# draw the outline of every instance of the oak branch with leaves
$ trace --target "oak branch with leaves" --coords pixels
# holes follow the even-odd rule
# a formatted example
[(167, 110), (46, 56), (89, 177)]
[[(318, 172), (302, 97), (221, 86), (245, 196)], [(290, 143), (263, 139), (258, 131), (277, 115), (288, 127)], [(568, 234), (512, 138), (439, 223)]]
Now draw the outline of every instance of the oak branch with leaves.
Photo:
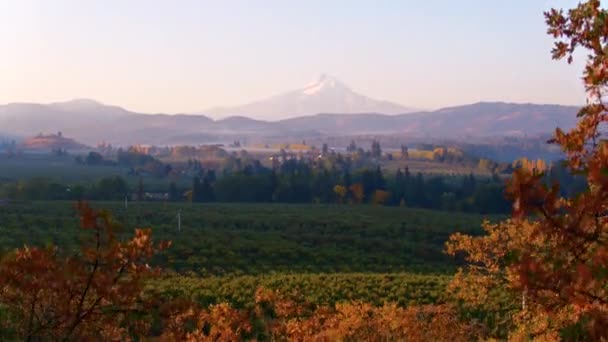
[(78, 206), (82, 228), (88, 231), (88, 242), (84, 244), (80, 254), (66, 257), (64, 252), (55, 247), (43, 248), (25, 247), (6, 257), (0, 265), (0, 301), (8, 315), (5, 322), (1, 322), (6, 329), (10, 329), (26, 340), (48, 340), (117, 339), (123, 340), (132, 335), (147, 329), (147, 323), (138, 319), (151, 303), (145, 301), (141, 295), (145, 280), (158, 272), (147, 264), (154, 254), (168, 247), (168, 243), (153, 244), (150, 229), (136, 229), (134, 237), (130, 240), (122, 242), (115, 238), (116, 223), (108, 212), (95, 210), (82, 202)]
[(588, 104), (578, 112), (579, 119), (576, 127), (567, 132), (557, 129), (551, 142), (558, 144), (566, 155), (565, 164), (571, 173), (586, 177), (588, 188), (571, 199), (560, 197), (559, 184), (545, 184), (542, 171), (520, 168), (514, 173), (507, 190), (514, 203), (512, 219), (496, 225), (486, 223), (484, 227), (488, 234), (482, 237), (452, 236), (447, 246), (448, 253), (455, 255), (464, 252), (466, 258), (471, 264), (459, 272), (452, 285), (461, 298), (474, 303), (485, 300), (493, 288), (502, 287), (515, 296), (522, 296), (522, 307), (515, 319), (516, 329), (510, 333), (512, 338), (556, 340), (596, 340), (608, 338), (608, 146), (604, 136), (607, 108), (603, 100), (603, 94), (608, 82), (608, 12), (600, 6), (600, 0), (590, 0), (566, 12), (554, 9), (545, 13), (548, 32), (556, 41), (552, 54), (554, 59), (566, 59), (571, 64), (575, 51), (582, 49), (588, 53), (583, 79), (588, 95)]

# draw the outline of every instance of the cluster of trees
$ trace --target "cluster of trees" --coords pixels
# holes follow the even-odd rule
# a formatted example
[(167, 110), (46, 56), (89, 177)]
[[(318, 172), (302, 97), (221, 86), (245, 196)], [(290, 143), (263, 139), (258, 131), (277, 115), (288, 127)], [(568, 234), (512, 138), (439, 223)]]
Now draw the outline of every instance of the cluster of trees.
[[(210, 202), (309, 203), (369, 204), (425, 208), (441, 210), (486, 213), (508, 213), (510, 206), (504, 195), (505, 181), (496, 175), (492, 177), (434, 175), (411, 174), (408, 168), (389, 174), (378, 167), (374, 169), (361, 169), (351, 173), (347, 168), (327, 170), (322, 166), (315, 168), (305, 161), (288, 160), (276, 170), (268, 169), (257, 163), (241, 166), (240, 171), (230, 172), (226, 170), (218, 176), (213, 169), (206, 170), (196, 161), (189, 162), (195, 173), (191, 187), (178, 186), (175, 182), (170, 182), (166, 188), (148, 188), (145, 179), (140, 178), (138, 184), (128, 184), (126, 180), (119, 176), (106, 177), (92, 184), (66, 184), (44, 178), (36, 178), (14, 182), (0, 182), (0, 197), (19, 200), (122, 200), (127, 196), (143, 200), (145, 192), (161, 194), (170, 201)], [(544, 180), (548, 185), (559, 181), (561, 194), (573, 195), (586, 189), (585, 177), (573, 176), (559, 163), (547, 170)], [(126, 154), (120, 162), (133, 164)], [(137, 156), (137, 160), (146, 163), (148, 158)], [(91, 153), (87, 159), (101, 160)]]
[(564, 157), (558, 146), (546, 143), (551, 138), (550, 134), (545, 135), (532, 136), (511, 136), (505, 137), (501, 136), (484, 138), (484, 140), (466, 143), (461, 141), (449, 142), (450, 145), (458, 146), (468, 155), (474, 155), (483, 158), (488, 158), (500, 162), (509, 162), (523, 157), (534, 159), (556, 160)]
[[(358, 146), (353, 139), (347, 147), (346, 151), (351, 154), (363, 155), (374, 158), (380, 158), (382, 155), (382, 150), (379, 140), (372, 139), (370, 150), (367, 151), (362, 148)], [(326, 144), (323, 145), (326, 146)]]
[(89, 152), (85, 157), (79, 155), (75, 159), (75, 161), (79, 164), (81, 164), (91, 166), (100, 166), (104, 165), (111, 166), (116, 165), (118, 164), (114, 161), (110, 160), (106, 160), (101, 153), (96, 152), (92, 151), (93, 152)]
[(504, 181), (497, 177), (453, 176), (424, 176), (420, 173), (411, 174), (407, 168), (387, 176), (381, 168), (359, 170), (355, 172), (312, 168), (308, 163), (291, 160), (282, 164), (279, 170), (272, 170), (257, 166), (248, 166), (239, 172), (225, 174), (217, 178), (214, 171), (201, 172), (202, 176), (194, 178), (191, 200), (195, 202), (270, 202), (293, 203), (334, 203), (373, 204), (427, 208), (447, 210), (472, 211), (484, 213), (503, 213), (509, 211), (509, 205), (503, 195)]
[[(380, 168), (358, 167), (368, 163), (330, 152), (322, 159), (285, 159), (273, 169), (266, 168), (245, 152), (231, 154), (226, 160), (221, 175), (217, 176), (214, 169), (206, 169), (197, 159), (188, 159), (182, 176), (189, 174), (193, 175), (193, 182), (190, 188), (179, 187), (172, 181), (166, 189), (153, 191), (166, 193), (171, 201), (189, 200), (195, 202), (269, 202), (292, 203), (369, 203), (395, 206), (400, 205), (415, 207), (451, 210), (489, 212), (506, 212), (509, 206), (502, 196), (503, 182), (496, 176), (490, 179), (476, 178), (472, 175), (466, 177), (444, 176), (425, 177), (421, 174), (411, 174), (407, 168), (387, 176)], [(118, 176), (101, 179), (97, 184), (86, 185), (78, 184), (64, 184), (47, 179), (38, 178), (0, 185), (0, 194), (12, 199), (33, 200), (121, 200), (132, 192), (140, 195), (147, 190), (145, 180), (130, 189), (126, 181)], [(170, 164), (165, 164), (150, 155), (133, 150), (118, 150), (116, 161), (105, 159), (99, 152), (91, 152), (85, 157), (77, 157), (79, 163), (93, 166), (106, 165), (119, 165), (130, 169), (130, 175), (148, 175), (164, 177), (170, 174), (173, 169)], [(381, 154), (379, 143), (374, 142), (369, 158)]]
[(93, 151), (88, 153), (86, 156), (77, 156), (75, 159), (77, 163), (90, 166), (121, 166), (129, 169), (129, 174), (136, 175), (147, 175), (157, 177), (164, 177), (170, 174), (172, 170), (172, 165), (164, 163), (150, 155), (130, 150), (124, 151), (126, 150), (119, 149), (116, 155), (116, 160), (106, 159), (101, 153)]
[[(181, 161), (187, 159), (216, 159), (228, 157), (228, 152), (221, 148), (221, 145), (187, 146), (189, 145), (167, 146), (163, 147), (153, 146), (136, 146), (129, 147), (129, 152), (134, 152), (151, 155), (155, 157), (177, 161)], [(240, 147), (240, 142), (236, 141), (234, 143), (234, 147)]]
[[(78, 163), (91, 166), (121, 166), (129, 169), (129, 175), (150, 176), (160, 178), (184, 178), (197, 176), (202, 183), (205, 177), (204, 169), (212, 169), (225, 175), (243, 174), (250, 175), (253, 171), (263, 169), (261, 161), (245, 150), (228, 153), (215, 146), (205, 146), (201, 147), (183, 146), (161, 148), (156, 147), (132, 146), (125, 150), (119, 148), (109, 156), (94, 151), (85, 156), (75, 157)], [(308, 168), (314, 172), (328, 170), (334, 173), (356, 173), (360, 170), (373, 168), (396, 159), (397, 154), (383, 152), (379, 142), (373, 139), (369, 151), (359, 147), (352, 141), (345, 154), (331, 150), (327, 144), (323, 144), (321, 151), (314, 148), (297, 151), (289, 151), (282, 149), (270, 158), (272, 162), (271, 168), (281, 174), (285, 169)], [(419, 149), (411, 152), (405, 144), (398, 155), (399, 160), (405, 163), (409, 160), (426, 160), (442, 163), (458, 163), (495, 174), (509, 173), (513, 169), (513, 165), (506, 163), (497, 163), (487, 159), (479, 159), (466, 156), (462, 150), (452, 147), (424, 145), (428, 150)], [(331, 202), (327, 199), (319, 199), (313, 194), (310, 201)], [(162, 162), (154, 156), (162, 156), (170, 161)], [(348, 184), (342, 184), (346, 189), (347, 195), (350, 191)], [(295, 199), (291, 201), (306, 202), (309, 200)], [(267, 196), (260, 195), (259, 197), (268, 198)], [(225, 152), (218, 155), (219, 151)]]
[[(189, 146), (188, 145), (168, 146), (151, 146), (133, 145), (125, 149), (115, 147), (110, 144), (103, 143), (96, 146), (95, 151), (107, 157), (115, 157), (117, 154), (125, 152), (152, 156), (156, 158), (169, 159), (173, 161), (182, 161), (188, 159), (206, 159), (223, 158), (229, 154), (219, 145)], [(240, 147), (240, 143), (234, 142), (239, 144), (235, 147)]]

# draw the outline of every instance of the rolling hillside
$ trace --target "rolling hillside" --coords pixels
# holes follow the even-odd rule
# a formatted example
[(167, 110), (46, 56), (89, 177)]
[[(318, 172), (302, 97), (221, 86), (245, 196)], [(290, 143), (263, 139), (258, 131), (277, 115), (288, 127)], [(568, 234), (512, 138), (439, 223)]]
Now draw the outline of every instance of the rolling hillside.
[(90, 145), (104, 141), (116, 144), (159, 144), (202, 143), (224, 141), (248, 137), (309, 137), (334, 135), (381, 134), (403, 134), (414, 137), (428, 137), (455, 138), (514, 135), (519, 136), (551, 133), (556, 127), (568, 128), (574, 125), (577, 108), (568, 106), (487, 102), (441, 109), (436, 111), (396, 115), (376, 114), (320, 114), (277, 121), (261, 121), (242, 116), (237, 116), (215, 121), (205, 116), (180, 114), (176, 115), (157, 114), (151, 115), (131, 112), (119, 107), (105, 105), (87, 99), (46, 105), (38, 104), (17, 103), (0, 106), (0, 128), (12, 136), (30, 136), (41, 133), (62, 132), (66, 135)]

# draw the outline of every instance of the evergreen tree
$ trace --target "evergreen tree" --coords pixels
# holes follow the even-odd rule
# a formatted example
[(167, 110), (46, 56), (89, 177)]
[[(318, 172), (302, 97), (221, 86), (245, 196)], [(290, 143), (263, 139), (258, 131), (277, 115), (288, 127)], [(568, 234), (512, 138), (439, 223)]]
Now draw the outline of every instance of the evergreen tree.
[(145, 191), (143, 181), (141, 177), (140, 177), (138, 182), (137, 189), (137, 200), (139, 201), (143, 201), (145, 193)]
[(473, 174), (471, 172), (468, 176), (464, 176), (462, 186), (462, 193), (464, 197), (468, 197), (472, 195), (475, 191), (476, 184), (476, 180)]
[(425, 188), (425, 184), (424, 179), (422, 173), (418, 172), (413, 182), (413, 186), (412, 188), (413, 192), (413, 196), (410, 197), (412, 202), (417, 206), (421, 206), (423, 207), (427, 205), (427, 201), (425, 191), (424, 193)]
[(175, 182), (171, 182), (169, 186), (168, 192), (168, 196), (170, 201), (177, 201), (180, 199), (180, 195), (179, 193), (176, 185)]
[(200, 201), (205, 202), (210, 202), (215, 201), (215, 195), (214, 190), (208, 177), (204, 177), (202, 185), (201, 183), (201, 187)]
[(391, 192), (393, 200), (393, 204), (397, 205), (402, 201), (400, 200), (404, 200), (405, 194), (405, 187), (406, 189), (405, 180), (405, 176), (401, 169), (398, 169), (395, 175), (395, 178), (393, 186), (391, 190)]
[(346, 152), (352, 153), (356, 152), (358, 148), (354, 140), (351, 140), (351, 141), (346, 150), (348, 151)]
[(269, 185), (270, 197), (272, 201), (276, 201), (276, 198), (279, 185), (279, 181), (278, 176), (274, 168), (271, 172), (269, 177), (270, 179)]
[(386, 183), (380, 166), (377, 166), (377, 168), (374, 177), (374, 190), (385, 190), (386, 188)]
[(322, 146), (322, 154), (325, 156), (329, 154), (329, 148), (327, 144), (325, 142)]
[(366, 201), (370, 200), (373, 194), (377, 187), (376, 186), (376, 172), (372, 171), (373, 170), (365, 169), (361, 175), (361, 184), (363, 188), (364, 201), (365, 200)]
[(207, 172), (207, 177), (211, 183), (215, 183), (215, 182), (217, 178), (215, 170), (211, 169), (210, 168)]
[(381, 147), (379, 142), (375, 140), (373, 140), (371, 150), (371, 156), (374, 158), (380, 158), (382, 154), (382, 152)]
[(200, 177), (196, 176), (193, 178), (192, 193), (192, 202), (202, 202), (203, 197), (202, 190), (202, 186), (201, 182)]

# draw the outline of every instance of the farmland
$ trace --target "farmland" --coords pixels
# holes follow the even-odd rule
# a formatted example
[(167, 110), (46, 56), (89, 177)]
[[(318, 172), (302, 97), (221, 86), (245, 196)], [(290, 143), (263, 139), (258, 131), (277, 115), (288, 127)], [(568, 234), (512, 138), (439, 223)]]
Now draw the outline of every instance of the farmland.
[[(92, 206), (111, 210), (119, 222), (125, 223), (124, 234), (130, 233), (134, 227), (152, 227), (154, 239), (171, 240), (174, 245), (157, 260), (161, 266), (180, 272), (192, 272), (199, 275), (254, 274), (273, 272), (302, 272), (307, 273), (330, 272), (452, 272), (456, 263), (443, 254), (443, 244), (452, 232), (461, 232), (475, 234), (480, 232), (481, 215), (465, 214), (395, 207), (366, 206), (259, 204), (197, 204), (146, 202), (131, 202), (126, 210), (122, 202), (95, 202)], [(0, 248), (6, 250), (27, 244), (36, 245), (56, 244), (67, 249), (75, 249), (79, 242), (78, 220), (72, 202), (53, 201), (49, 202), (14, 202), (0, 208)], [(177, 212), (181, 214), (181, 230), (178, 230)]]
[(113, 175), (126, 175), (126, 169), (119, 167), (109, 167), (107, 166), (94, 168), (83, 165), (76, 164), (73, 157), (69, 156), (55, 157), (48, 154), (29, 154), (18, 157), (8, 157), (0, 154), (0, 179), (26, 179), (36, 177), (45, 177), (59, 181), (73, 182), (77, 181), (80, 182), (93, 181), (106, 176)]
[[(22, 155), (18, 157), (10, 157), (0, 154), (0, 184), (3, 180), (13, 182), (20, 181), (22, 182), (34, 179), (41, 179), (73, 185), (78, 185), (87, 186), (96, 182), (106, 177), (119, 176), (123, 178), (131, 185), (136, 185), (140, 177), (129, 174), (129, 168), (117, 165), (105, 165), (93, 166), (80, 164), (76, 162), (74, 156), (52, 156), (47, 153), (41, 154), (33, 154), (31, 153)], [(172, 180), (155, 177), (148, 177), (146, 180), (147, 187), (151, 190), (160, 191), (164, 191)], [(191, 179), (182, 178), (173, 180), (180, 186), (186, 186), (191, 183)]]
[[(117, 221), (125, 224), (118, 233), (128, 237), (134, 227), (152, 227), (154, 240), (171, 240), (173, 245), (154, 260), (162, 268), (164, 275), (146, 285), (146, 294), (165, 300), (187, 298), (204, 306), (226, 302), (237, 308), (253, 308), (256, 290), (263, 287), (318, 305), (332, 305), (353, 300), (378, 305), (391, 301), (401, 306), (444, 303), (448, 300), (445, 289), (457, 263), (443, 253), (443, 245), (450, 234), (457, 231), (474, 234), (480, 233), (481, 215), (452, 213), (419, 209), (362, 205), (223, 204), (132, 202), (126, 208), (123, 202), (93, 202), (91, 206), (110, 210)], [(32, 202), (12, 202), (0, 207), (0, 254), (9, 253), (11, 249), (25, 245), (44, 246), (54, 244), (66, 251), (76, 251), (87, 231), (78, 228), (79, 222), (74, 203), (66, 201), (36, 201)], [(178, 227), (177, 212), (181, 221)]]
[(402, 306), (441, 303), (445, 301), (445, 288), (451, 276), (446, 275), (402, 273), (345, 273), (299, 274), (279, 273), (253, 276), (249, 275), (236, 276), (206, 277), (167, 276), (148, 285), (147, 289), (148, 293), (167, 298), (189, 298), (205, 306), (225, 302), (237, 307), (253, 307), (255, 289), (262, 287), (297, 297), (303, 297), (306, 301), (319, 305), (329, 305), (352, 300), (381, 305), (387, 302), (393, 302)]

